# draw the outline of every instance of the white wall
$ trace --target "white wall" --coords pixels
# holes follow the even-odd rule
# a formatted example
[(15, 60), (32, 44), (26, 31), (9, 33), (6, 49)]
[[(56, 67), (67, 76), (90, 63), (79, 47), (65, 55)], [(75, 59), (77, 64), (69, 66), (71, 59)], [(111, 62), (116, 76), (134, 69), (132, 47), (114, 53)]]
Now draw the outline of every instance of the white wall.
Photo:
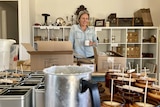
[(31, 29), (32, 23), (36, 22), (34, 20), (34, 11), (35, 1), (33, 0), (18, 0), (19, 9), (18, 13), (19, 11), (19, 38), (20, 50), (19, 55), (20, 53), (20, 60), (25, 60), (30, 58), (30, 57), (26, 50), (22, 45), (21, 43), (30, 43), (31, 41)]
[(160, 4), (160, 0), (66, 0), (68, 1), (60, 0), (34, 0), (36, 1), (35, 6), (36, 12), (35, 16), (36, 18), (36, 22), (41, 23), (45, 22), (44, 21), (44, 18), (40, 15), (43, 13), (49, 13), (51, 16), (47, 19), (50, 21), (55, 22), (56, 18), (61, 17), (65, 18), (66, 20), (66, 16), (70, 16), (74, 14), (78, 7), (82, 4), (87, 8), (91, 15), (91, 17), (100, 18), (106, 18), (111, 13), (117, 13), (117, 17), (133, 17), (133, 13), (137, 10), (141, 8), (150, 8), (153, 19), (153, 21), (155, 25), (159, 25), (160, 23), (160, 22), (158, 19), (160, 18), (160, 14), (158, 12), (159, 8), (158, 4)]

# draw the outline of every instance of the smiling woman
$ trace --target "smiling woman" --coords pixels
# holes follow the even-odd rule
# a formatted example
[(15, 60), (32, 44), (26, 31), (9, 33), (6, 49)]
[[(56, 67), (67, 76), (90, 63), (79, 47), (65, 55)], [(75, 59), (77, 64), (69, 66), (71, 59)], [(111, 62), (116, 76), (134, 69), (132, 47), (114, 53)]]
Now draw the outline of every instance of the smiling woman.
[(78, 23), (77, 25), (73, 25), (70, 31), (70, 34), (69, 39), (72, 43), (75, 54), (79, 56), (75, 56), (75, 57), (80, 58), (94, 58), (94, 55), (93, 46), (96, 46), (97, 44), (97, 37), (95, 33), (94, 29), (88, 26), (89, 22), (89, 18), (90, 16), (87, 10), (84, 10), (80, 11), (77, 17), (77, 23)]

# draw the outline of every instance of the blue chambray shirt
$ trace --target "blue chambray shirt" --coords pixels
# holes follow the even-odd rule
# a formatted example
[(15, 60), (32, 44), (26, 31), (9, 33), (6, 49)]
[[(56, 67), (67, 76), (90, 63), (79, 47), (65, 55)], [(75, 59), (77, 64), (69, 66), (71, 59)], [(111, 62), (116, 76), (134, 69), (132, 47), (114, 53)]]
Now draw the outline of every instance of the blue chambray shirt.
[(69, 41), (71, 41), (73, 45), (73, 48), (76, 55), (77, 53), (76, 57), (80, 58), (84, 58), (85, 56), (85, 58), (89, 57), (94, 56), (94, 53), (93, 46), (85, 46), (84, 44), (85, 40), (89, 40), (95, 42), (96, 42), (96, 46), (98, 42), (97, 39), (97, 37), (95, 33), (94, 28), (90, 27), (87, 28), (86, 31), (82, 31), (80, 26), (79, 24), (77, 25), (73, 25), (70, 30)]

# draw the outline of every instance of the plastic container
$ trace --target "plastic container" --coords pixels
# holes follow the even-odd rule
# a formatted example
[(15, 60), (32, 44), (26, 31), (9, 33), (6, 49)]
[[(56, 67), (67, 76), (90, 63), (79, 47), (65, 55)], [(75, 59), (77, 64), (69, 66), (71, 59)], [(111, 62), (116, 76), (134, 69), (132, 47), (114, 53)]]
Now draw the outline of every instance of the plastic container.
[(3, 71), (9, 69), (10, 55), (10, 49), (12, 45), (12, 44), (16, 43), (16, 41), (11, 39), (0, 39), (0, 71)]

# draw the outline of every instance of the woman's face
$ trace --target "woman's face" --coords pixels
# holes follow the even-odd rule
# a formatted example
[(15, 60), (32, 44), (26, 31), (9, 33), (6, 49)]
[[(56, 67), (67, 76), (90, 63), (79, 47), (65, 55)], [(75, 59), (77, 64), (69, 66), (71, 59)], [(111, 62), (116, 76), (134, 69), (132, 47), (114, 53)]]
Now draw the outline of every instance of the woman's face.
[(80, 25), (83, 26), (87, 26), (89, 21), (89, 17), (88, 14), (85, 14), (81, 15), (81, 16), (79, 20)]

